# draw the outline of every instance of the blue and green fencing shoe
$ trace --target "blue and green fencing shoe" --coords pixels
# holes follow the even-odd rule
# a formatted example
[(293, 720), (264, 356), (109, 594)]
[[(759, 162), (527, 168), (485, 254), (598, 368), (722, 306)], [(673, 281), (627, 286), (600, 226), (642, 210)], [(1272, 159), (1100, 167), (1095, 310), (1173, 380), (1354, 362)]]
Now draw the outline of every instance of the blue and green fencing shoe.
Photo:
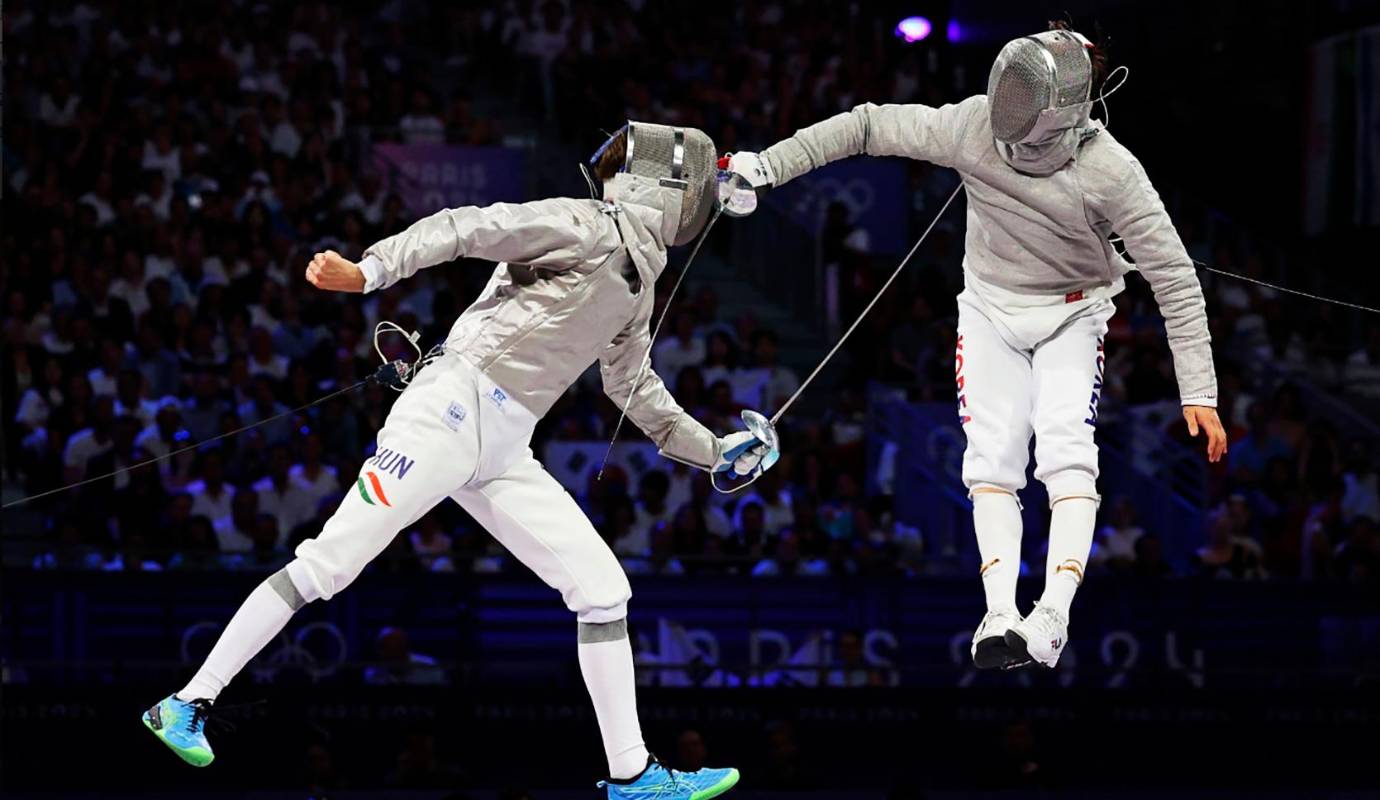
[(146, 727), (166, 745), (185, 761), (193, 766), (202, 767), (209, 765), (214, 760), (214, 754), (204, 732), (205, 724), (211, 712), (212, 701), (203, 699), (183, 701), (174, 694), (169, 696), (145, 712), (142, 718)]

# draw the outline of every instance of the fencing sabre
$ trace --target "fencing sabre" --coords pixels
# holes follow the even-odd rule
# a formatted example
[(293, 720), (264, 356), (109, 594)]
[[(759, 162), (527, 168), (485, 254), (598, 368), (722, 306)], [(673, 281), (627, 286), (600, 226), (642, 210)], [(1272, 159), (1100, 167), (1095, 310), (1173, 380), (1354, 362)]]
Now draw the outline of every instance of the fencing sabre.
[[(292, 409), (215, 436), (98, 476), (88, 478), (14, 500), (4, 504), (0, 509), (7, 509), (137, 470), (175, 457), (210, 444), (294, 415), (362, 387), (371, 382), (386, 386), (400, 392), (404, 390), (421, 367), (431, 362), (444, 351), (439, 346), (423, 356), (417, 343), (419, 336), (417, 332), (408, 333), (391, 321), (381, 321), (375, 328), (374, 343), (376, 351), (384, 362), (371, 376)], [(418, 358), (410, 362), (400, 359), (388, 361), (379, 346), (379, 336), (390, 332), (403, 334), (418, 354)]]
[[(962, 181), (955, 188), (910, 250), (880, 288), (873, 298), (809, 375), (770, 419), (753, 410), (744, 410), (740, 416), (750, 433), (773, 449), (779, 449), (779, 437), (775, 426), (835, 355), (854, 332), (911, 260), (963, 187)], [(711, 485), (722, 494), (731, 494), (740, 491), (755, 482), (764, 473), (759, 473), (751, 479), (728, 489), (719, 488), (711, 473)]]

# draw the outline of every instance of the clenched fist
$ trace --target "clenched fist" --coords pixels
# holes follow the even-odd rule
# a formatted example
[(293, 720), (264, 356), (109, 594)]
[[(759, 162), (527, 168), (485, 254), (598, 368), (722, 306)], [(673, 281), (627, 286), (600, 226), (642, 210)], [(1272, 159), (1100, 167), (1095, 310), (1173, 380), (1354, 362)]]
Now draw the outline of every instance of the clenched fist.
[(360, 268), (354, 263), (346, 259), (332, 249), (315, 255), (305, 271), (305, 278), (317, 288), (330, 291), (349, 292), (359, 293), (364, 290), (366, 279)]

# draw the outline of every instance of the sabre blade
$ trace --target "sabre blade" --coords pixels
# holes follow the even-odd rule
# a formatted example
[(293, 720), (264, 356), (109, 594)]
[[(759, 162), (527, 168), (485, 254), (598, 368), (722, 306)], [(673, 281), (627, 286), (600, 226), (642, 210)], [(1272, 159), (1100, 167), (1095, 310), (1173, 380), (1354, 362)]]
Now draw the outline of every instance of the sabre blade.
[(852, 334), (911, 260), (952, 202), (963, 188), (961, 181), (953, 191), (910, 250), (872, 299), (826, 355), (795, 392), (769, 420), (773, 426), (778, 422), (829, 362)]

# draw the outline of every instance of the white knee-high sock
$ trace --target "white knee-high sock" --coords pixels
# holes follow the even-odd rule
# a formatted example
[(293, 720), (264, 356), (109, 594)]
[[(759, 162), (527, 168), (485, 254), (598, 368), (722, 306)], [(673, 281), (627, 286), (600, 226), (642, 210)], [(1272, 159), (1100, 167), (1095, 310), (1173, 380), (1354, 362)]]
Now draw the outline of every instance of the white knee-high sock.
[(294, 613), (304, 602), (284, 570), (276, 573), (253, 590), (227, 625), (201, 667), (186, 687), (175, 694), (182, 700), (205, 699), (214, 700), (229, 681), (242, 670), (246, 663), (274, 638), (286, 625)]
[(1052, 510), (1045, 588), (1039, 605), (1053, 608), (1067, 618), (1074, 595), (1083, 578), (1093, 539), (1098, 502), (1089, 497), (1071, 497), (1054, 502)]
[(578, 655), (582, 674), (593, 703), (609, 765), (610, 778), (624, 780), (638, 775), (646, 767), (649, 755), (643, 739), (637, 712), (633, 657), (625, 620), (599, 624), (579, 623)]
[(974, 523), (982, 566), (982, 577), (988, 610), (1016, 612), (1016, 586), (1020, 571), (1020, 547), (1022, 532), (1022, 522), (1019, 504), (1015, 495), (1003, 492), (978, 492), (973, 495)]

